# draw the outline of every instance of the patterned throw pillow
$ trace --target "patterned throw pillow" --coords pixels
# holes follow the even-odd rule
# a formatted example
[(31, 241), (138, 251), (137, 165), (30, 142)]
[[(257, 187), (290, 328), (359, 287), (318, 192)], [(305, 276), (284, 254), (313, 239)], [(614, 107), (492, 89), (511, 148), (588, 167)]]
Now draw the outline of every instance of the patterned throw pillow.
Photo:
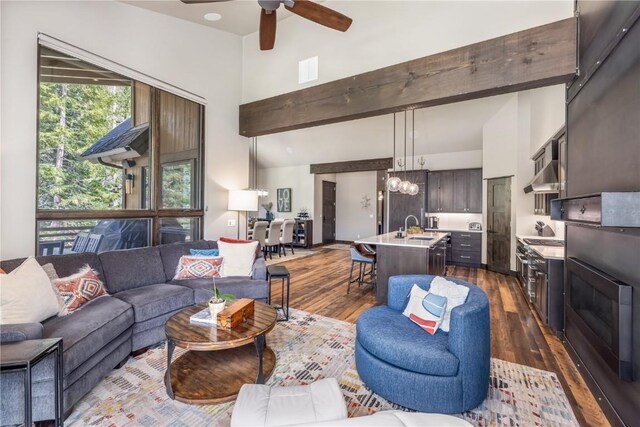
[(88, 265), (84, 265), (76, 274), (66, 277), (54, 280), (53, 283), (54, 288), (64, 301), (64, 306), (61, 310), (58, 315), (61, 316), (72, 313), (88, 302), (99, 297), (107, 294), (102, 281), (100, 280), (97, 272)]
[(447, 298), (426, 291), (414, 284), (409, 295), (409, 301), (403, 314), (431, 335), (435, 334), (441, 323), (444, 316), (447, 303)]
[(185, 255), (180, 258), (174, 278), (173, 280), (203, 278), (216, 278), (221, 277), (221, 272), (223, 261), (223, 257), (213, 257), (193, 256)]
[(214, 257), (218, 257), (219, 255), (219, 249), (190, 249), (190, 255), (195, 256)]

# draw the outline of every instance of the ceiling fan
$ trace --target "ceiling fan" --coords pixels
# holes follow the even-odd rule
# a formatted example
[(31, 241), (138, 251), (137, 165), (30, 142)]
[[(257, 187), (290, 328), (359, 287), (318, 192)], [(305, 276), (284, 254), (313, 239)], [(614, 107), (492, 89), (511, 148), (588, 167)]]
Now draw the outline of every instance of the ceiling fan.
[[(270, 50), (274, 47), (277, 21), (276, 15), (276, 11), (283, 3), (285, 8), (295, 14), (314, 22), (339, 31), (345, 32), (351, 25), (352, 19), (338, 12), (309, 0), (258, 0), (258, 3), (261, 7), (260, 26), (259, 41), (261, 50)], [(222, 2), (231, 0), (180, 0), (184, 3), (189, 4)]]

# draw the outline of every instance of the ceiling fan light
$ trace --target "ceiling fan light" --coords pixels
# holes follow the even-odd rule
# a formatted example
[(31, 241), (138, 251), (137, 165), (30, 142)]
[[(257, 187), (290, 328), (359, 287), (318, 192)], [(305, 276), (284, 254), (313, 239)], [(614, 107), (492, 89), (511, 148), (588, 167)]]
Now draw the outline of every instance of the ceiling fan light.
[(387, 186), (388, 190), (392, 192), (396, 192), (400, 190), (401, 179), (398, 177), (390, 177), (387, 181)]

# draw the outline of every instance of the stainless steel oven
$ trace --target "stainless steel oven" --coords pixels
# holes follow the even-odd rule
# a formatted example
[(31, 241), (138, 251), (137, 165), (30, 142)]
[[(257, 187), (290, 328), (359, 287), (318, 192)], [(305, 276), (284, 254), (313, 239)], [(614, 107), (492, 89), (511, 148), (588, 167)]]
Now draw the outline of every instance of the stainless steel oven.
[(527, 248), (522, 242), (518, 241), (516, 251), (516, 266), (517, 276), (520, 282), (521, 286), (526, 287), (528, 279), (528, 263), (529, 265), (528, 257)]

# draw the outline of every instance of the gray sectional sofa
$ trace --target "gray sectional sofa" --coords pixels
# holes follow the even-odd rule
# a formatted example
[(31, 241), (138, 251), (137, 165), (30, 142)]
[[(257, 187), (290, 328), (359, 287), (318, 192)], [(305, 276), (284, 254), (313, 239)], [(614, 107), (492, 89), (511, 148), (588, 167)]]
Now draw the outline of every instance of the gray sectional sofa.
[[(165, 340), (164, 325), (167, 319), (183, 308), (206, 301), (212, 296), (212, 279), (173, 280), (180, 256), (188, 255), (191, 248), (204, 249), (217, 248), (217, 241), (200, 241), (192, 243), (177, 243), (159, 246), (106, 252), (98, 254), (86, 253), (36, 257), (41, 266), (51, 262), (60, 278), (73, 274), (87, 263), (99, 273), (109, 294), (93, 301), (67, 316), (50, 318), (40, 324), (0, 325), (0, 343), (28, 339), (61, 337), (63, 341), (64, 403), (65, 417), (69, 415), (73, 406), (104, 377), (128, 358), (130, 353)], [(253, 277), (227, 277), (216, 280), (217, 288), (224, 293), (230, 293), (239, 298), (251, 298), (265, 302), (268, 297), (265, 260), (261, 256), (255, 261)], [(37, 365), (33, 372), (33, 416), (35, 421), (53, 419), (53, 360), (46, 360)], [(24, 414), (22, 406), (22, 374), (2, 374), (0, 385), (0, 425), (21, 423)], [(0, 262), (0, 267), (9, 272), (18, 267), (25, 258)]]

